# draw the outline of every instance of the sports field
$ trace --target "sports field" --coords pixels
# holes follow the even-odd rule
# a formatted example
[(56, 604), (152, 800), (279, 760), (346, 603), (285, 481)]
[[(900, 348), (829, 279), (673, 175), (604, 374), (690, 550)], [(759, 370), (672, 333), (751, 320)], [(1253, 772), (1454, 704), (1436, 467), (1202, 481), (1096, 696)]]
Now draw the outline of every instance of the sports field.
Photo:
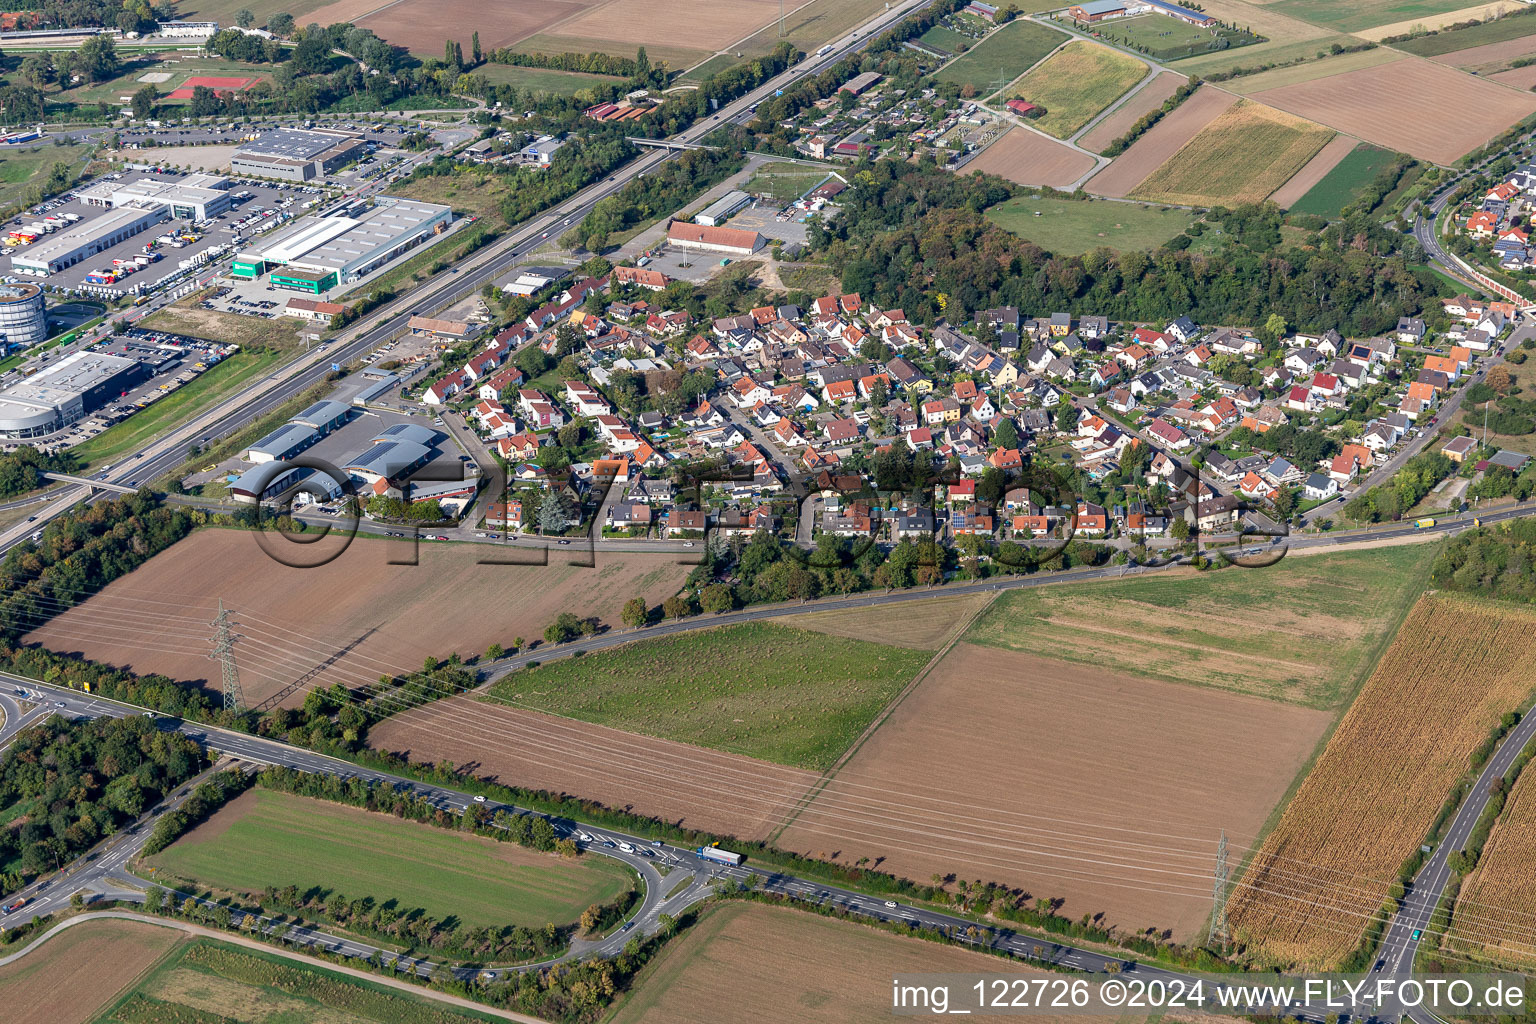
[(1011, 81), (1037, 63), (1055, 48), (1070, 38), (1066, 33), (1034, 22), (1019, 20), (1006, 25), (939, 70), (935, 77), (941, 80), (974, 87), (978, 95), (988, 95), (999, 88), (999, 84)]
[(1387, 895), (1400, 863), (1419, 847), (1456, 779), (1467, 770), (1470, 755), (1504, 714), (1524, 706), (1532, 694), (1531, 662), (1536, 656), (1536, 612), (1443, 594), (1421, 597), (1247, 870), (1229, 901), (1229, 918), (1236, 940), (1261, 962), (1306, 967), (1335, 966), (1348, 954)]
[[(770, 1007), (772, 1020), (800, 1024), (884, 1024), (892, 1019), (889, 976), (894, 972), (983, 972), (989, 974), (1034, 974), (1015, 962), (882, 932), (856, 923), (823, 918), (792, 909), (747, 903), (724, 903), (708, 910), (702, 920), (644, 970), (608, 1024), (719, 1024), (758, 1016), (736, 1011)], [(1062, 1024), (1047, 1018), (1040, 1024)]]
[(467, 927), (532, 926), (574, 923), (588, 906), (609, 901), (631, 886), (629, 872), (610, 858), (588, 856), (573, 860), (350, 807), (257, 788), (232, 801), (187, 835), (146, 861), (159, 878), (180, 877), (217, 890), (259, 894), (268, 886), (337, 891), (351, 898), (369, 896), (381, 903), (394, 898), (402, 909), (421, 908), (434, 918), (459, 917)]
[(1334, 136), (1330, 129), (1249, 101), (1240, 101), (1211, 122), (1166, 162), (1145, 178), (1131, 193), (1132, 198), (1205, 206), (1262, 201), (1299, 170)]
[(802, 631), (778, 625), (755, 623), (639, 641), (611, 651), (561, 660), (512, 674), (497, 682), (485, 699), (666, 739), (677, 740), (795, 767), (818, 769), (830, 766), (929, 658), (923, 651)]
[(1182, 209), (1099, 200), (1077, 201), (1052, 197), (1020, 196), (991, 208), (986, 214), (994, 223), (1058, 255), (1075, 255), (1103, 246), (1119, 250), (1152, 249), (1166, 242), (1199, 218), (1195, 213)]
[(149, 924), (119, 920), (100, 920), (81, 923), (61, 932), (14, 963), (0, 967), (0, 998), (4, 1003), (6, 1024), (84, 1024), (95, 1019), (99, 1011), (145, 974), (179, 941), (177, 932)]
[(1254, 99), (1387, 148), (1405, 152), (1421, 159), (1448, 164), (1536, 111), (1536, 98), (1428, 60), (1413, 58), (1259, 92)]
[(241, 946), (207, 939), (186, 941), (93, 1023), (98, 1024), (360, 1024), (503, 1024), (505, 1017), (458, 1008), (413, 992), (407, 984), (388, 985)]
[(1010, 97), (1018, 97), (1045, 108), (1047, 112), (1032, 121), (1036, 127), (1059, 138), (1068, 138), (1148, 74), (1149, 68), (1139, 60), (1098, 44), (1079, 40), (1072, 42), (1026, 74), (1009, 89)]
[[(1333, 713), (1160, 680), (1133, 677), (1106, 663), (1079, 665), (990, 646), (956, 645), (793, 818), (777, 840), (780, 847), (852, 865), (864, 857), (899, 875), (919, 880), (951, 873), (1019, 887), (1034, 898), (1063, 899), (1062, 913), (1073, 920), (1101, 913), (1127, 933), (1143, 928), (1170, 929), (1181, 942), (1201, 933), (1210, 908), (1209, 869), (1222, 828), (1238, 843), (1260, 830), (1334, 718)], [(1011, 636), (1027, 643), (1037, 623), (1015, 614), (1007, 625)], [(1116, 638), (1105, 637), (1100, 645), (1112, 651)], [(1200, 668), (1192, 665), (1186, 678), (1198, 679)]]
[(1317, 215), (1332, 218), (1338, 216), (1343, 207), (1355, 201), (1361, 189), (1368, 185), (1383, 171), (1393, 163), (1394, 157), (1391, 152), (1361, 143), (1354, 148), (1320, 180), (1289, 206), (1290, 212)]
[(1434, 548), (1425, 544), (1287, 559), (1264, 569), (1230, 568), (1207, 574), (1164, 573), (1145, 579), (1042, 587), (1005, 593), (980, 618), (967, 637), (972, 642), (1076, 662), (1128, 674), (1237, 691), (1320, 708), (1336, 708), (1348, 703), (1423, 585)]

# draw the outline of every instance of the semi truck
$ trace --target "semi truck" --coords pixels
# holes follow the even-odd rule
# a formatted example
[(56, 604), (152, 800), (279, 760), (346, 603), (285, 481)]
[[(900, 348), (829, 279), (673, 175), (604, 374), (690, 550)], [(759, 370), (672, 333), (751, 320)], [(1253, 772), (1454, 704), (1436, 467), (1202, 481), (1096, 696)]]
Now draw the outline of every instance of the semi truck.
[(700, 858), (733, 866), (739, 865), (743, 859), (742, 854), (722, 849), (712, 845), (698, 847), (695, 852)]

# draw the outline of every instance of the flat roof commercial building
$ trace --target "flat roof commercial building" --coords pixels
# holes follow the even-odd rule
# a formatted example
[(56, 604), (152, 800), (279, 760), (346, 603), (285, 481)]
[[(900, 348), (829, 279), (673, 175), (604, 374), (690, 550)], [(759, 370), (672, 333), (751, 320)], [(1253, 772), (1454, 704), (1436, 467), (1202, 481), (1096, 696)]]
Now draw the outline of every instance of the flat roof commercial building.
[(256, 442), (248, 449), (245, 457), (247, 461), (257, 464), (289, 459), (310, 447), (321, 439), (321, 433), (313, 428), (289, 421)]
[(752, 197), (742, 190), (734, 190), (709, 205), (694, 218), (694, 223), (709, 227), (717, 227), (722, 225), (732, 216), (750, 204)]
[(21, 439), (45, 436), (81, 419), (87, 414), (148, 377), (148, 367), (138, 360), (83, 349), (0, 393), (0, 438)]
[(256, 139), (242, 145), (231, 158), (231, 173), (291, 181), (308, 181), (328, 174), (363, 155), (366, 150), (365, 139), (358, 134), (328, 129), (302, 129), (278, 128), (264, 133)]
[(84, 205), (117, 208), (133, 204), (167, 206), (173, 219), (208, 220), (229, 210), (232, 204), (228, 179), (221, 175), (196, 174), (172, 183), (145, 176), (127, 182), (107, 180), (83, 189), (79, 198)]
[(40, 240), (10, 257), (13, 271), (30, 276), (44, 277), (86, 260), (170, 218), (170, 207), (135, 201)]
[(232, 263), (231, 276), (250, 280), (281, 267), (284, 273), (272, 276), (275, 285), (320, 295), (326, 288), (355, 281), (443, 231), (451, 224), (452, 212), (448, 206), (379, 195), (371, 206), (354, 213), (304, 221), (277, 233), (260, 248), (239, 254)]

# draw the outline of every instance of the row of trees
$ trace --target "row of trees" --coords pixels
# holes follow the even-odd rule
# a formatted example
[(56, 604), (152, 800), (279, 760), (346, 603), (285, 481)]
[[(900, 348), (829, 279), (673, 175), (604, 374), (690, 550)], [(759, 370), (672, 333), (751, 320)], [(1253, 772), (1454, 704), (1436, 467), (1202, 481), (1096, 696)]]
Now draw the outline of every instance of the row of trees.
[(735, 148), (727, 150), (693, 150), (685, 152), (644, 177), (633, 180), (617, 193), (599, 201), (580, 223), (562, 238), (563, 243), (597, 252), (607, 247), (610, 236), (635, 225), (653, 221), (676, 210), (714, 185), (740, 170), (746, 160), (743, 154)]

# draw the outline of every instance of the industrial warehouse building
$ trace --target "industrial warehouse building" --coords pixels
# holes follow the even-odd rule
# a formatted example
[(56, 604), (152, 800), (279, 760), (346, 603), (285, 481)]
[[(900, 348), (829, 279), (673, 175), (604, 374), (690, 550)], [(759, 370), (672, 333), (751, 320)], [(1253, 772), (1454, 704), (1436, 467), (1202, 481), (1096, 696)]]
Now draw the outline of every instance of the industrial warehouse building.
[(379, 195), (370, 206), (315, 220), (304, 221), (276, 234), (258, 249), (236, 255), (231, 267), (231, 276), (251, 281), (270, 271), (272, 283), (277, 287), (319, 295), (337, 285), (353, 282), (445, 230), (451, 222), (452, 210), (447, 206)]
[(311, 405), (283, 425), (254, 443), (246, 452), (245, 460), (258, 464), (289, 459), (299, 454), (348, 421), (352, 412), (352, 407), (339, 401), (323, 400)]
[(328, 174), (365, 154), (367, 145), (361, 135), (337, 130), (280, 128), (265, 132), (255, 140), (240, 146), (231, 158), (230, 168), (233, 174), (300, 182), (308, 181)]
[(226, 212), (232, 205), (229, 180), (221, 175), (195, 174), (171, 183), (146, 176), (127, 182), (107, 180), (83, 189), (79, 197), (83, 204), (115, 209), (133, 204), (167, 207), (172, 218), (195, 220), (207, 220)]
[(148, 367), (138, 360), (84, 350), (75, 353), (35, 375), (0, 392), (0, 439), (23, 439), (44, 436), (75, 422), (148, 377)]
[(30, 284), (0, 285), (0, 353), (12, 348), (25, 348), (45, 340), (47, 333), (47, 321), (44, 296), (40, 288)]
[(721, 226), (732, 216), (750, 204), (751, 196), (742, 190), (734, 190), (709, 205), (693, 219), (696, 224), (711, 227)]
[(12, 269), (19, 274), (43, 277), (84, 261), (170, 218), (170, 206), (136, 200), (38, 241), (23, 252), (11, 256)]
[(691, 224), (680, 221), (673, 221), (668, 228), (668, 242), (681, 248), (701, 250), (744, 256), (748, 256), (763, 245), (763, 237), (755, 231)]

